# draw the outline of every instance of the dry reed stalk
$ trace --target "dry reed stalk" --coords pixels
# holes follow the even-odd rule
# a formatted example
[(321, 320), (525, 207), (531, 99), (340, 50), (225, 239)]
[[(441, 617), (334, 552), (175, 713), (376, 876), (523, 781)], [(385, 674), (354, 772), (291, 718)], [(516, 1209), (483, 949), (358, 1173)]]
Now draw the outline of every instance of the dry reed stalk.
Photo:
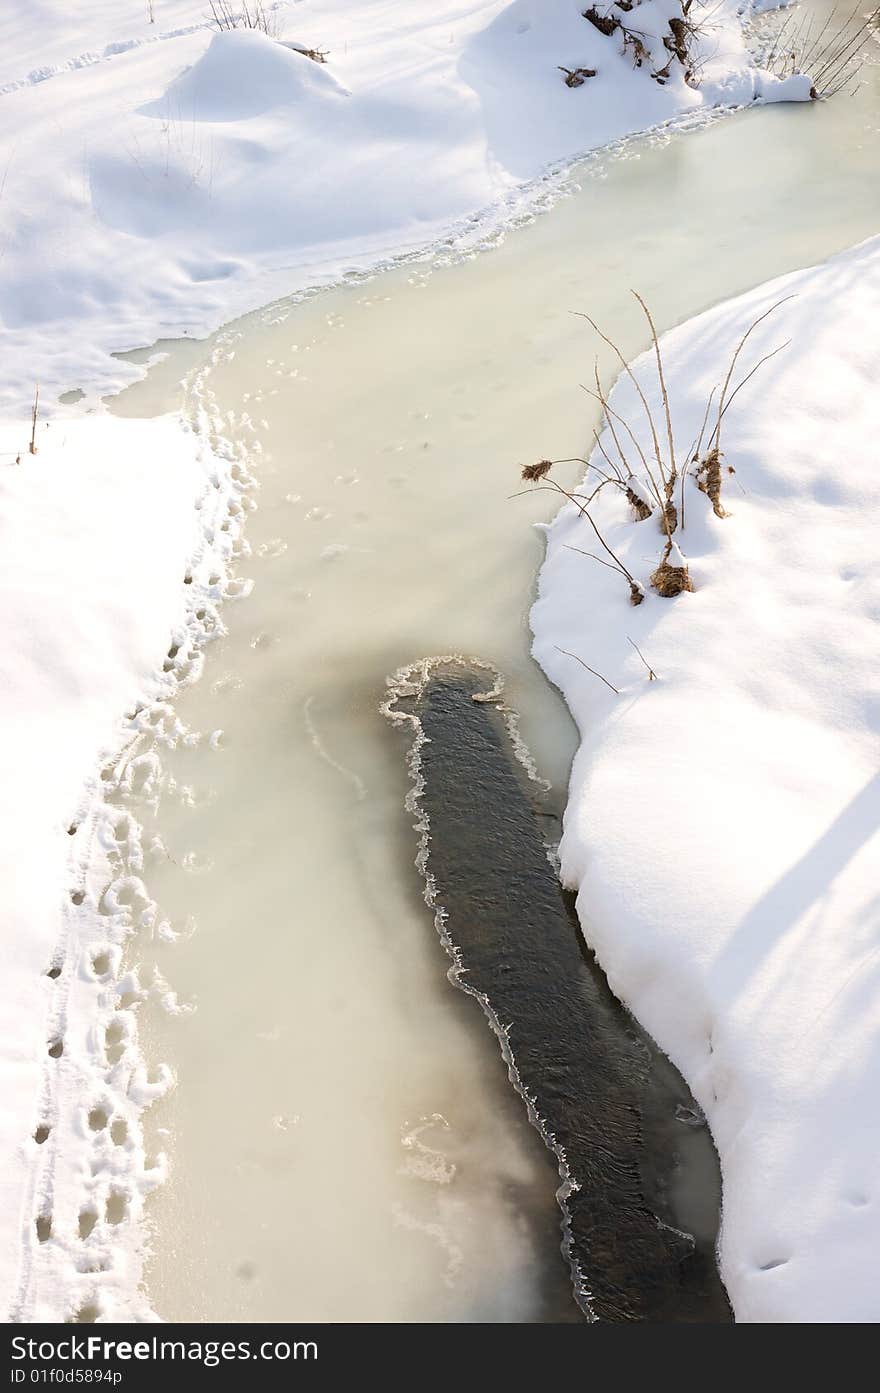
[(590, 673), (595, 676), (614, 692), (617, 696), (620, 694), (618, 689), (600, 673), (591, 667), (582, 659), (578, 655), (561, 648), (557, 645), (554, 645), (559, 652), (574, 659), (576, 661)]
[(35, 440), (38, 412), (39, 396), (39, 384), (36, 385), (34, 403), (32, 409), (32, 430), (29, 445), (29, 453), (34, 456), (37, 452), (37, 448)]
[(521, 471), (522, 477), (529, 482), (546, 481), (546, 485), (554, 488), (577, 508), (583, 517), (588, 521), (602, 548), (614, 564), (614, 568), (622, 574), (630, 587), (630, 602), (634, 605), (640, 604), (645, 596), (642, 588), (606, 542), (588, 509), (573, 492), (565, 489), (555, 480), (549, 476), (553, 461), (543, 460), (535, 464), (523, 467)]

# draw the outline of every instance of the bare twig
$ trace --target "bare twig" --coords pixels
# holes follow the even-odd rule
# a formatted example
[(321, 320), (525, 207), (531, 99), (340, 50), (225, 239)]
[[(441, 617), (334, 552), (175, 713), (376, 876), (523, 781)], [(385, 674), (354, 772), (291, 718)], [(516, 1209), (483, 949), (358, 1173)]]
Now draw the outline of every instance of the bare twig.
[(592, 553), (580, 548), (574, 546), (570, 544), (563, 544), (565, 548), (573, 551), (590, 558), (607, 568), (620, 573), (619, 567), (615, 566)]
[(733, 354), (728, 372), (723, 384), (719, 400), (719, 408), (716, 426), (710, 439), (710, 446), (720, 452), (720, 440), (721, 422), (724, 414), (727, 391), (740, 353), (751, 335), (757, 327), (783, 304), (793, 299), (795, 295), (789, 295), (778, 301), (759, 316), (755, 320), (742, 336)]
[(626, 430), (636, 449), (651, 485), (662, 513), (664, 501), (654, 475), (643, 451), (637, 439), (627, 421), (611, 407), (605, 397), (580, 383), (581, 389), (601, 403), (609, 418), (613, 417)]
[(773, 357), (791, 344), (792, 340), (789, 339), (770, 352), (763, 356), (741, 380), (728, 398), (721, 413), (722, 418), (732, 404), (737, 394), (763, 365)]
[(642, 388), (632, 369), (617, 344), (601, 331), (595, 321), (586, 312), (572, 311), (577, 315), (586, 319), (597, 334), (612, 350), (618, 358), (623, 368), (635, 387), (644, 408), (650, 428), (655, 454), (660, 475), (665, 489), (666, 481), (659, 441), (650, 408)]
[(593, 518), (585, 506), (579, 502), (574, 494), (566, 490), (554, 480), (548, 478), (548, 483), (557, 489), (559, 493), (568, 499), (589, 522), (600, 544), (611, 559), (617, 566), (634, 589), (639, 589), (637, 583), (627, 569), (607, 544), (601, 534)]
[(35, 440), (38, 413), (39, 395), (39, 384), (37, 384), (35, 391), (35, 396), (32, 411), (32, 431), (29, 446), (29, 451), (31, 455), (35, 455), (37, 451)]
[(839, 8), (835, 5), (820, 26), (806, 11), (792, 24), (794, 13), (789, 14), (779, 28), (775, 38), (757, 59), (761, 66), (783, 79), (795, 73), (807, 75), (812, 79), (812, 96), (827, 98), (849, 86), (856, 78), (859, 68), (852, 71), (860, 46), (877, 21), (880, 11), (877, 7), (865, 15), (859, 0), (844, 19)]
[(651, 667), (645, 658), (641, 650), (628, 635), (627, 640), (635, 650), (647, 669), (649, 676), (649, 681), (657, 680), (657, 674)]
[(593, 675), (595, 676), (617, 695), (620, 695), (619, 690), (600, 673), (591, 667), (577, 655), (554, 644), (558, 652), (572, 658)]
[[(621, 488), (625, 485), (617, 464), (610, 457), (601, 442), (600, 434), (594, 430), (594, 443), (596, 447), (603, 456), (611, 469), (614, 471), (615, 480)], [(595, 465), (591, 466), (596, 469)]]
[(613, 420), (607, 409), (607, 399), (602, 387), (598, 367), (598, 357), (594, 362), (594, 377), (596, 384), (596, 394), (601, 404), (624, 471), (628, 475), (630, 468), (614, 427)]
[(670, 475), (667, 491), (674, 485), (676, 470), (671, 415), (669, 402), (663, 370), (661, 353), (656, 329), (653, 318), (642, 296), (634, 289), (632, 293), (642, 308), (649, 324), (655, 353), (658, 375), (667, 428), (667, 433), (670, 461)]

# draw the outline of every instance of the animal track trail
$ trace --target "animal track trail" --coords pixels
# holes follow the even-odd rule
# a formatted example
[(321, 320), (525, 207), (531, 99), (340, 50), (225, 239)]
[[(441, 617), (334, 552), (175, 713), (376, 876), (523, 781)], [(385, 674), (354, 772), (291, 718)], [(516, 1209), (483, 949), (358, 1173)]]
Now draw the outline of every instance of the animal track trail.
[(213, 21), (208, 19), (200, 22), (155, 34), (150, 34), (112, 42), (99, 51), (87, 50), (58, 64), (49, 64), (31, 70), (25, 77), (11, 80), (0, 87), (0, 97), (35, 86), (59, 76), (71, 73), (103, 63), (146, 46), (179, 38), (213, 27)]
[[(146, 857), (143, 826), (155, 814), (164, 795), (179, 796), (166, 782), (163, 752), (201, 741), (219, 748), (219, 732), (211, 740), (186, 728), (173, 703), (180, 690), (200, 676), (206, 644), (225, 632), (220, 605), (248, 593), (252, 582), (232, 574), (232, 565), (249, 551), (239, 534), (254, 503), (244, 495), (256, 482), (236, 448), (212, 454), (216, 467), (200, 498), (201, 539), (180, 575), (187, 616), (170, 634), (148, 698), (140, 697), (120, 717), (118, 753), (104, 763), (57, 831), (65, 838), (67, 885), (59, 911), (58, 943), (42, 970), (46, 1008), (45, 1054), (41, 1086), (24, 1142), (32, 1159), (26, 1200), (31, 1239), (24, 1247), (10, 1318), (25, 1321), (62, 1302), (57, 1318), (83, 1324), (102, 1319), (144, 1319), (148, 1314), (140, 1282), (142, 1206), (147, 1193), (165, 1180), (168, 1164), (162, 1150), (147, 1158), (140, 1114), (174, 1085), (174, 1075), (165, 1063), (147, 1069), (138, 1049), (138, 1009), (154, 999), (162, 1009), (184, 1012), (171, 987), (155, 970), (143, 989), (135, 961), (125, 961), (156, 937), (169, 942), (192, 931), (186, 924), (178, 932), (162, 919), (142, 877), (161, 856), (151, 843)], [(190, 871), (204, 868), (197, 857), (173, 859), (163, 847), (161, 858)]]

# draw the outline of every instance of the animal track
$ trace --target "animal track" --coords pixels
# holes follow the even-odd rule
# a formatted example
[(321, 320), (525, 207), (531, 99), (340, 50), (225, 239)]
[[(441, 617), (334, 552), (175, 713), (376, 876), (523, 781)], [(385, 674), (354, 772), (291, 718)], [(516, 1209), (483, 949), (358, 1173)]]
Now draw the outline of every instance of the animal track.
[(116, 1226), (124, 1222), (128, 1215), (128, 1196), (122, 1191), (113, 1188), (106, 1199), (105, 1212), (106, 1221), (110, 1224)]
[(84, 1209), (80, 1213), (78, 1219), (78, 1230), (79, 1238), (84, 1241), (89, 1238), (94, 1229), (98, 1219), (97, 1213), (91, 1210)]
[(100, 1307), (94, 1302), (90, 1302), (81, 1306), (71, 1317), (69, 1323), (95, 1323), (98, 1319), (101, 1313)]
[[(199, 675), (207, 642), (225, 629), (219, 604), (248, 591), (253, 583), (228, 574), (251, 549), (238, 535), (254, 503), (240, 492), (256, 482), (230, 450), (217, 464), (215, 491), (208, 486), (201, 501), (202, 546), (177, 575), (188, 596), (186, 622), (167, 633), (168, 649), (158, 662), (167, 677), (125, 710), (124, 743), (100, 770), (101, 783), (58, 834), (68, 833), (69, 871), (62, 903), (70, 905), (68, 929), (73, 943), (59, 942), (43, 971), (52, 983), (52, 1014), (46, 1028), (45, 1099), (32, 1126), (30, 1155), (37, 1180), (30, 1215), (32, 1243), (46, 1244), (53, 1272), (66, 1264), (66, 1297), (57, 1296), (70, 1323), (89, 1323), (110, 1318), (99, 1283), (111, 1268), (120, 1227), (140, 1222), (141, 1195), (164, 1180), (167, 1166), (164, 1152), (146, 1160), (139, 1112), (173, 1086), (173, 1073), (163, 1064), (148, 1070), (137, 1049), (137, 1003), (155, 994), (167, 1010), (182, 1010), (167, 984), (158, 977), (143, 991), (124, 945), (133, 934), (175, 938), (140, 877), (157, 855), (142, 828), (142, 808), (154, 810), (161, 796), (179, 789), (163, 767), (164, 749), (208, 741), (216, 749), (221, 733), (197, 735), (181, 723), (173, 699), (181, 687)], [(94, 1004), (93, 1029), (81, 1043), (74, 1033), (66, 1040), (67, 986), (76, 992), (90, 991)], [(75, 1158), (80, 1185), (69, 1211), (52, 1188), (55, 1177), (71, 1164), (65, 1153), (76, 1131), (82, 1155)], [(100, 882), (89, 879), (95, 850), (111, 870)], [(180, 860), (185, 870), (198, 871), (210, 865), (208, 859), (193, 853)], [(65, 1086), (69, 1065), (75, 1065), (78, 1094)], [(179, 792), (194, 803), (193, 790), (181, 786)], [(83, 1067), (91, 1062), (95, 1076), (89, 1080)], [(59, 1069), (53, 1062), (70, 1055)], [(59, 1223), (53, 1235), (53, 1209)], [(272, 543), (279, 555), (284, 542)]]
[(111, 1066), (120, 1061), (126, 1049), (125, 1028), (121, 1021), (115, 1020), (108, 1025), (105, 1032), (105, 1051), (108, 1062)]

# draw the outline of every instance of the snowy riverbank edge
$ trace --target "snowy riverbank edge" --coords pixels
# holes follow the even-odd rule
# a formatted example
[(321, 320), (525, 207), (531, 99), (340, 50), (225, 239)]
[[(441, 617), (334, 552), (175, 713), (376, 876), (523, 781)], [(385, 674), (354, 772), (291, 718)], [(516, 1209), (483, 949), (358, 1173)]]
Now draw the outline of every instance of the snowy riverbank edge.
[(145, 1197), (167, 1172), (161, 1148), (148, 1154), (142, 1127), (142, 1110), (174, 1083), (172, 1069), (161, 1061), (148, 1071), (138, 1039), (138, 1004), (153, 996), (170, 1012), (182, 1010), (168, 982), (122, 957), (129, 939), (173, 938), (182, 928), (166, 922), (148, 890), (150, 865), (165, 848), (143, 843), (137, 809), (159, 797), (158, 748), (218, 737), (184, 729), (170, 704), (179, 686), (199, 678), (205, 644), (222, 630), (222, 602), (247, 593), (247, 582), (230, 577), (253, 481), (242, 458), (210, 435), (206, 416), (195, 430), (173, 415), (136, 423), (96, 414), (39, 431), (37, 454), (9, 464), (10, 447), (18, 449), (20, 430), (0, 422), (2, 459), (0, 592), (4, 602), (4, 647), (0, 663), (0, 711), (8, 736), (0, 747), (0, 768), (8, 798), (0, 832), (0, 875), (5, 886), (0, 1064), (4, 1105), (0, 1119), (2, 1226), (0, 1289), (8, 1320), (151, 1319), (141, 1285), (146, 1236), (142, 1220)]
[[(662, 86), (582, 16), (583, 0), (408, 0), (405, 17), (381, 0), (310, 0), (269, 6), (278, 38), (254, 31), (215, 32), (200, 0), (162, 0), (152, 26), (141, 0), (93, 0), (73, 23), (62, 0), (30, 0), (29, 8), (0, 17), (0, 250), (0, 409), (17, 415), (28, 408), (38, 381), (46, 408), (58, 393), (81, 388), (94, 400), (134, 380), (142, 370), (112, 355), (169, 337), (202, 336), (271, 300), (448, 238), (453, 251), (502, 228), (527, 207), (546, 172), (629, 135), (753, 102), (808, 96), (807, 79), (785, 83), (756, 70), (747, 51), (735, 0), (724, 0), (703, 19), (701, 85), (689, 86), (677, 59)], [(644, 0), (638, 32), (659, 55), (673, 0)], [(597, 74), (580, 88), (567, 88), (558, 65), (585, 65)], [(328, 51), (327, 63), (311, 61), (290, 44)]]
[[(732, 107), (761, 95), (731, 6), (720, 18), (714, 76), (702, 92), (639, 82), (616, 54), (600, 90), (610, 97), (603, 120), (572, 121), (573, 98), (554, 65), (575, 37), (583, 58), (597, 41), (570, 0), (409, 5), (405, 29), (383, 5), (339, 0), (276, 6), (282, 36), (333, 50), (327, 70), (258, 34), (213, 35), (200, 0), (165, 0), (149, 29), (143, 4), (95, 0), (73, 17), (61, 0), (35, 0), (0, 19), (4, 135), (0, 171), (0, 337), (5, 365), (0, 397), (14, 417), (0, 425), (4, 633), (2, 703), (7, 811), (0, 834), (7, 897), (1, 1066), (7, 1103), (0, 1125), (3, 1213), (0, 1289), (3, 1310), (18, 1319), (150, 1318), (141, 1289), (143, 1197), (165, 1168), (144, 1153), (138, 1113), (171, 1077), (145, 1078), (132, 1010), (141, 991), (165, 989), (121, 973), (121, 945), (133, 925), (168, 932), (135, 870), (149, 862), (134, 819), (107, 801), (135, 775), (148, 797), (150, 772), (128, 746), (146, 721), (165, 739), (185, 739), (166, 703), (177, 681), (197, 676), (200, 649), (218, 617), (250, 481), (243, 468), (175, 419), (125, 423), (84, 409), (143, 370), (112, 355), (169, 334), (206, 333), (242, 310), (451, 235), (459, 252), (508, 223), (547, 191), (540, 171), (645, 127), (700, 120), (715, 103)], [(42, 402), (34, 457), (23, 415), (39, 379)], [(86, 391), (81, 407), (59, 409), (53, 398), (71, 387)]]
[[(661, 345), (679, 450), (698, 435), (708, 395), (724, 376), (735, 344), (759, 313), (790, 296), (750, 338), (742, 372), (788, 339), (791, 343), (755, 375), (725, 418), (723, 503), (730, 516), (714, 517), (708, 498), (688, 482), (684, 529), (677, 534), (696, 590), (668, 600), (649, 589), (644, 604), (631, 608), (624, 578), (570, 548), (596, 549), (595, 537), (570, 503), (551, 526), (532, 619), (535, 657), (564, 696), (581, 730), (560, 850), (564, 882), (576, 890), (582, 928), (616, 992), (684, 1074), (707, 1117), (720, 1155), (724, 1187), (720, 1265), (738, 1321), (874, 1321), (880, 1208), (875, 1171), (880, 1129), (875, 1100), (880, 1066), (880, 915), (876, 879), (880, 839), (880, 695), (875, 646), (880, 604), (874, 544), (880, 491), (871, 456), (880, 425), (875, 385), (880, 367), (880, 240), (875, 239), (816, 268), (789, 275), (704, 314), (664, 336)], [(657, 513), (638, 523), (621, 493), (606, 487), (593, 506), (603, 538), (645, 586), (662, 550)], [(653, 448), (634, 387), (624, 376), (614, 390), (610, 406), (633, 425), (648, 456)], [(650, 354), (633, 366), (662, 422)], [(615, 695), (580, 664), (587, 663), (621, 690)], [(634, 642), (658, 676), (652, 682)]]

